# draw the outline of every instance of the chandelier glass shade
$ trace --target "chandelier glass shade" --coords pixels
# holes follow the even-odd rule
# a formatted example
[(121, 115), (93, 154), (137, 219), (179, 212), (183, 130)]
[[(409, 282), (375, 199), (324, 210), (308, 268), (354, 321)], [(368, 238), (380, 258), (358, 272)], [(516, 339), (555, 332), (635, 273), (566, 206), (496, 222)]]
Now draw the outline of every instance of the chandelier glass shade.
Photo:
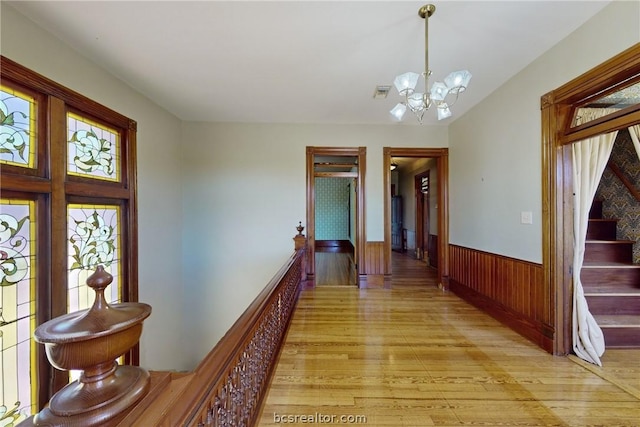
[[(468, 70), (453, 71), (442, 82), (436, 81), (428, 91), (430, 72), (428, 58), (428, 19), (435, 11), (435, 5), (427, 4), (419, 9), (418, 13), (425, 21), (425, 71), (421, 73), (409, 72), (397, 76), (394, 81), (394, 85), (404, 100), (397, 104), (390, 112), (395, 119), (401, 121), (408, 108), (414, 113), (421, 124), (423, 120), (424, 113), (432, 107), (436, 107), (439, 121), (452, 115), (450, 108), (457, 100), (459, 95), (466, 89), (472, 76)], [(424, 92), (415, 91), (422, 76), (424, 84)]]

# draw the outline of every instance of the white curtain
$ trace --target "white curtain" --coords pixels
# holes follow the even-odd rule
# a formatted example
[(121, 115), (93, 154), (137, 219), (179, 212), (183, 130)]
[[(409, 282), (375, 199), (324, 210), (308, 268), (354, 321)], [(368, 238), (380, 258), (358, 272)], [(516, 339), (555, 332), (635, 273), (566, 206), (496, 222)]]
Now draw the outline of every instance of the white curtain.
[[(605, 349), (604, 337), (601, 329), (589, 311), (580, 278), (580, 273), (583, 265), (589, 212), (601, 177), (612, 150), (617, 131), (608, 134), (596, 136), (574, 143), (572, 147), (573, 161), (574, 217), (574, 249), (573, 272), (574, 281), (573, 302), (573, 349), (577, 356), (592, 363), (602, 366), (600, 359)], [(578, 113), (578, 124), (590, 121), (615, 111), (610, 109), (591, 109), (583, 108)]]
[(628, 128), (636, 151), (639, 158), (640, 158), (640, 125), (634, 125)]

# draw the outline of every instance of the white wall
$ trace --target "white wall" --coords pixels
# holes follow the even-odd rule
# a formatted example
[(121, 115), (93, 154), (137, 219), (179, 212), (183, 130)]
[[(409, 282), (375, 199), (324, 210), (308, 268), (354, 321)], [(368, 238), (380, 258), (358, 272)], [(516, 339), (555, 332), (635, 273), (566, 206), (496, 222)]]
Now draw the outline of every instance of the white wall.
[(184, 264), (186, 291), (185, 310), (194, 349), (191, 361), (196, 364), (227, 330), (293, 252), (293, 238), (299, 220), (306, 226), (306, 146), (367, 146), (366, 183), (366, 232), (368, 241), (383, 241), (383, 147), (447, 147), (447, 129), (443, 127), (391, 126), (185, 123), (183, 136)]
[(139, 212), (139, 298), (153, 307), (152, 315), (145, 321), (141, 344), (141, 365), (151, 369), (187, 369), (186, 358), (180, 351), (169, 351), (169, 343), (174, 343), (182, 336), (183, 326), (182, 309), (181, 218), (180, 121), (86, 59), (18, 13), (5, 2), (1, 2), (1, 34), (3, 55), (120, 113), (137, 121)]
[[(540, 263), (542, 257), (541, 202), (541, 124), (540, 97), (640, 41), (640, 2), (615, 1), (592, 19), (530, 65), (469, 112), (450, 125), (450, 243)], [(520, 224), (521, 211), (533, 211), (533, 225)]]

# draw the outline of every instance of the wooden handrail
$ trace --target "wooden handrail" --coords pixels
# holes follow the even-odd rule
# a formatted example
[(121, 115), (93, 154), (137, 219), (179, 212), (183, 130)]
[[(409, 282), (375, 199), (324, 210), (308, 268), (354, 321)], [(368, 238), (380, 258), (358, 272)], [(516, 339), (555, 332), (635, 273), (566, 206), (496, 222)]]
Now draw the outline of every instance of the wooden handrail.
[(634, 185), (624, 174), (616, 164), (609, 160), (607, 165), (610, 169), (626, 187), (632, 196), (634, 196), (636, 200), (640, 202), (640, 191), (637, 190)]
[(296, 251), (213, 349), (209, 353), (196, 368), (189, 383), (184, 387), (183, 392), (165, 411), (157, 426), (168, 427), (186, 426), (195, 427), (233, 425), (254, 425), (260, 410), (261, 404), (300, 290), (303, 273), (305, 249), (302, 248)]

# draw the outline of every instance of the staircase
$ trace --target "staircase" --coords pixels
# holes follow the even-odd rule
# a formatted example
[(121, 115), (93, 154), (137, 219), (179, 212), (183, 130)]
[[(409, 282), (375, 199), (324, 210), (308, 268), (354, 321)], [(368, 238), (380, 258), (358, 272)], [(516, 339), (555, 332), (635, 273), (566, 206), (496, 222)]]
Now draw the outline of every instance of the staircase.
[(634, 264), (632, 254), (634, 241), (616, 240), (617, 219), (602, 219), (602, 200), (594, 200), (589, 216), (589, 223), (587, 231), (584, 263), (580, 275), (589, 309), (603, 332), (607, 348), (640, 348), (640, 265)]

